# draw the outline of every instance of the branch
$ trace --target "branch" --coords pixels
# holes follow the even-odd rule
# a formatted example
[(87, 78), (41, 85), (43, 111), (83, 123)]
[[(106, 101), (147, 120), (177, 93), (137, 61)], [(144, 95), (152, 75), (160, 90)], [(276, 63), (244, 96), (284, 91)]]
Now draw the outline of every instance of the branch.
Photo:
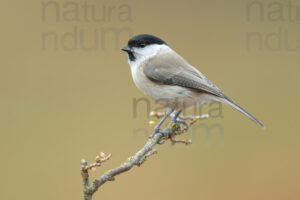
[[(100, 156), (96, 156), (95, 163), (88, 165), (86, 160), (81, 160), (81, 173), (83, 182), (82, 187), (83, 187), (83, 191), (82, 195), (84, 200), (92, 200), (93, 195), (99, 188), (101, 186), (108, 181), (114, 181), (116, 176), (129, 170), (134, 166), (140, 166), (151, 156), (158, 152), (152, 148), (157, 144), (163, 144), (162, 140), (167, 141), (169, 138), (172, 144), (178, 143), (191, 144), (191, 140), (178, 140), (174, 137), (185, 132), (186, 129), (180, 126), (179, 124), (169, 123), (163, 131), (168, 133), (168, 138), (165, 138), (164, 134), (160, 133), (156, 133), (153, 137), (148, 139), (142, 149), (141, 149), (133, 156), (128, 158), (124, 163), (117, 167), (108, 171), (98, 178), (89, 183), (89, 170), (94, 170), (102, 164), (111, 158), (111, 154), (107, 155), (107, 156), (103, 153), (100, 154)], [(206, 118), (206, 116), (202, 117), (189, 117), (186, 119), (192, 120), (193, 123), (190, 123), (191, 126), (197, 120)], [(158, 113), (157, 119), (161, 117), (162, 113)], [(182, 116), (179, 117), (183, 120)]]

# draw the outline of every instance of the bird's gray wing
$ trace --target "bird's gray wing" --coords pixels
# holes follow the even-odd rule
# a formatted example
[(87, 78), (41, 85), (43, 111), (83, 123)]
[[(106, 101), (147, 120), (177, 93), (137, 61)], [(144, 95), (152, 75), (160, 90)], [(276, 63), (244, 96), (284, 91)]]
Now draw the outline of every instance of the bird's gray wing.
[(202, 74), (196, 69), (185, 61), (182, 57), (175, 53), (174, 54), (166, 53), (158, 56), (160, 57), (155, 56), (144, 63), (143, 71), (147, 78), (154, 82), (162, 84), (179, 86), (197, 90), (197, 91), (202, 92), (208, 93), (220, 97), (227, 98), (223, 93)]
[(165, 54), (158, 56), (160, 58), (154, 57), (145, 62), (143, 67), (143, 71), (147, 78), (157, 83), (169, 85), (174, 85), (183, 87), (193, 89), (197, 91), (206, 93), (214, 95), (221, 98), (223, 102), (231, 106), (248, 117), (252, 120), (259, 125), (264, 128), (264, 125), (260, 122), (253, 116), (241, 107), (236, 104), (229, 98), (224, 94), (202, 74), (196, 69), (192, 66), (187, 63), (184, 59), (177, 54), (169, 54), (165, 53)]

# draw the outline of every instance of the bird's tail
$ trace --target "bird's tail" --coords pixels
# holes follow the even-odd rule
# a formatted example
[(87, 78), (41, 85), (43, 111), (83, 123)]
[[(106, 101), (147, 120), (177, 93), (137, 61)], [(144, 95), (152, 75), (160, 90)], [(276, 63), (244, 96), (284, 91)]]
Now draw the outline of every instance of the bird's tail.
[(265, 131), (265, 126), (253, 116), (241, 107), (239, 106), (229, 99), (223, 99), (223, 97), (221, 101), (230, 106), (234, 108), (238, 111), (240, 112), (249, 118), (264, 129)]

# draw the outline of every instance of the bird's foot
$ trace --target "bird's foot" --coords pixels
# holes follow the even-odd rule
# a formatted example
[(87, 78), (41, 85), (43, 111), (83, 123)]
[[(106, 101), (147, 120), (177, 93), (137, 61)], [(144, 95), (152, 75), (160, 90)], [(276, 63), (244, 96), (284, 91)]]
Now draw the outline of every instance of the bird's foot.
[[(164, 129), (156, 128), (154, 128), (154, 130), (150, 138), (153, 138), (156, 134), (160, 133), (163, 134), (164, 139), (167, 140), (169, 137), (170, 139), (170, 132), (168, 128)], [(156, 144), (164, 144), (164, 141), (160, 141)]]
[(162, 141), (161, 139), (159, 142), (156, 143), (160, 145), (165, 143), (165, 141), (169, 139), (170, 137), (171, 139), (171, 133), (176, 129), (178, 129), (175, 126), (175, 124), (172, 124), (170, 123), (167, 128), (163, 129), (158, 128), (154, 128), (154, 130), (150, 138), (152, 138), (157, 134), (159, 133), (163, 135)]

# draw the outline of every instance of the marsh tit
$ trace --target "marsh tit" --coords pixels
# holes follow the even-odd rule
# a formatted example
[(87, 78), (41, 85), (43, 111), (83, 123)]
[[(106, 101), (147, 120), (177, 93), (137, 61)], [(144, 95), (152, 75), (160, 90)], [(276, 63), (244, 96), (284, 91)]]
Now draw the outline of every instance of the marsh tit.
[(234, 108), (248, 117), (264, 129), (264, 125), (242, 108), (236, 104), (200, 72), (172, 49), (168, 44), (161, 39), (152, 35), (144, 34), (133, 36), (128, 42), (128, 45), (120, 49), (127, 53), (132, 76), (135, 84), (143, 93), (151, 97), (159, 103), (166, 107), (166, 113), (165, 115), (155, 128), (155, 132), (159, 132), (161, 124), (165, 121), (168, 116), (172, 113), (172, 121), (175, 122), (178, 120), (178, 116), (181, 111), (197, 104), (209, 102), (221, 102)]

